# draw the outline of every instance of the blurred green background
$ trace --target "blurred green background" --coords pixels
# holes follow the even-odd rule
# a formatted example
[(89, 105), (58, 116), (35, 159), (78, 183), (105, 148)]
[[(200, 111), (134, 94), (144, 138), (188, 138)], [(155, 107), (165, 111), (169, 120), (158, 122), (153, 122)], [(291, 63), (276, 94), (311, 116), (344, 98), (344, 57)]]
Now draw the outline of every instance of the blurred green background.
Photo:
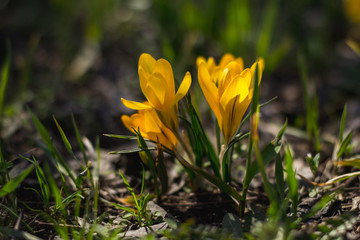
[[(360, 39), (359, 0), (336, 1), (286, 0), (171, 0), (30, 0), (0, 0), (0, 66), (4, 65), (7, 53), (11, 52), (10, 70), (4, 98), (1, 137), (9, 146), (26, 141), (23, 135), (29, 131), (25, 106), (29, 106), (45, 124), (56, 131), (51, 116), (55, 115), (65, 131), (72, 128), (70, 114), (74, 114), (82, 133), (91, 139), (104, 133), (128, 133), (119, 120), (122, 113), (132, 113), (121, 105), (120, 97), (138, 101), (143, 97), (138, 85), (137, 62), (141, 53), (146, 52), (157, 58), (163, 57), (171, 62), (177, 79), (181, 79), (186, 71), (191, 71), (193, 78), (192, 91), (197, 92), (195, 61), (197, 56), (213, 56), (218, 60), (226, 51), (243, 58), (248, 68), (257, 57), (264, 57), (266, 65), (261, 89), (263, 101), (278, 95), (278, 100), (262, 112), (267, 121), (282, 122), (287, 116), (291, 125), (304, 129), (306, 124), (305, 116), (304, 92), (311, 101), (319, 115), (318, 120), (321, 124), (338, 118), (345, 103), (350, 102), (350, 113), (355, 119), (359, 115), (360, 63), (357, 49)], [(101, 144), (110, 145), (112, 140), (104, 138)]]

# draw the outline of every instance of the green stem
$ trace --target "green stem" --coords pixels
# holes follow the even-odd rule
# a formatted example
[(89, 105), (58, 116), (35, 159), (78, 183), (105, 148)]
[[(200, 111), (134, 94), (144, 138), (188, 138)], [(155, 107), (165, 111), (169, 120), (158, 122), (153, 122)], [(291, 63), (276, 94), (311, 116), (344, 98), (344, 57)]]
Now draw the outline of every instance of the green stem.
[(245, 206), (246, 204), (247, 191), (249, 186), (249, 182), (247, 179), (249, 178), (249, 174), (250, 170), (253, 147), (252, 135), (250, 135), (249, 139), (248, 152), (248, 156), (246, 160), (245, 173), (245, 175), (243, 183), (243, 188), (241, 196), (239, 214), (240, 212), (240, 217), (244, 217)]

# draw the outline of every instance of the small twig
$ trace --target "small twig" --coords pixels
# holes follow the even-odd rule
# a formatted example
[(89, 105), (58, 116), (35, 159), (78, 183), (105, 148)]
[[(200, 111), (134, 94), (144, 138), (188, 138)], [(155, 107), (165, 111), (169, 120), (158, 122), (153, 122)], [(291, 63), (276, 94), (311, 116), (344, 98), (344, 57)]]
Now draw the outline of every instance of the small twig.
[[(20, 225), (23, 217), (23, 214), (21, 210), (20, 209), (19, 217), (18, 217), (16, 222), (14, 226), (14, 230), (18, 230), (20, 229)], [(11, 240), (15, 240), (14, 236), (13, 238), (12, 236)]]

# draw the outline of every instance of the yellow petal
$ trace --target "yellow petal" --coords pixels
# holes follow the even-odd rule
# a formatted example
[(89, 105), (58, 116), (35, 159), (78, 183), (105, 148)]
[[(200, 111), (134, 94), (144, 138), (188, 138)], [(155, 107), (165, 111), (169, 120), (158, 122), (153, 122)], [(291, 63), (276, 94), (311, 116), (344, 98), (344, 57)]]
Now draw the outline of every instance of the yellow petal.
[(226, 65), (232, 61), (236, 60), (235, 59), (235, 58), (232, 54), (226, 53), (227, 54), (223, 55), (220, 61), (219, 66), (220, 68), (224, 69)]
[(134, 126), (131, 118), (127, 115), (122, 115), (121, 118), (121, 120), (126, 128), (127, 128), (131, 131), (133, 131)]
[(215, 115), (218, 119), (218, 121), (221, 121), (221, 119), (219, 107), (219, 99), (218, 90), (215, 84), (212, 80), (207, 69), (205, 64), (201, 63), (198, 69), (198, 78), (199, 84), (204, 94), (207, 101)]
[(143, 93), (146, 98), (148, 98), (146, 91), (146, 87), (148, 83), (149, 78), (151, 75), (150, 73), (146, 72), (146, 70), (141, 66), (139, 66), (138, 71), (140, 86)]
[(200, 56), (198, 58), (197, 56), (196, 63), (197, 67), (199, 67), (202, 62), (206, 63), (206, 59), (204, 57)]
[(252, 76), (252, 74), (250, 69), (248, 68), (246, 68), (246, 69), (242, 71), (240, 75), (245, 79), (243, 79), (244, 83), (248, 86), (248, 89), (252, 89), (253, 88), (252, 79), (253, 81)]
[(160, 121), (156, 115), (155, 111), (154, 110), (144, 111), (144, 125), (143, 125), (145, 132), (150, 132), (157, 133), (157, 134), (161, 133), (161, 130), (159, 126)]
[(212, 74), (214, 70), (216, 67), (216, 63), (214, 58), (213, 57), (209, 57), (206, 63), (207, 64), (207, 68), (208, 68), (210, 74)]
[(159, 59), (156, 63), (155, 65), (154, 72), (152, 73), (157, 73), (162, 75), (164, 81), (163, 85), (167, 87), (162, 90), (165, 91), (166, 95), (169, 95), (169, 99), (173, 99), (175, 94), (175, 89), (173, 72), (172, 68), (170, 64), (167, 60), (163, 59)]
[(153, 72), (156, 62), (156, 61), (150, 54), (144, 53), (140, 56), (139, 60), (139, 64), (138, 62), (139, 67), (141, 66), (146, 72), (151, 73)]
[(225, 69), (221, 72), (219, 72), (216, 74), (220, 76), (218, 80), (218, 92), (220, 99), (222, 95), (232, 79), (228, 69)]
[(238, 97), (238, 101), (241, 102), (245, 99), (246, 99), (249, 93), (249, 89), (244, 78), (240, 74), (230, 81), (230, 82), (224, 91), (220, 98), (220, 105), (222, 109), (226, 109), (226, 108), (231, 101), (236, 97)]
[(239, 74), (243, 71), (243, 65), (239, 64), (237, 61), (233, 61), (231, 62), (226, 65), (226, 70), (227, 68), (231, 75), (233, 77), (234, 77)]
[(165, 99), (167, 92), (167, 86), (165, 80), (162, 75), (158, 73), (155, 73), (150, 76), (146, 88), (145, 92), (146, 90), (147, 99), (151, 105), (159, 110), (161, 110), (166, 111), (170, 105), (172, 103), (166, 103)]
[(235, 59), (235, 60), (239, 65), (241, 68), (242, 71), (244, 68), (244, 62), (242, 58), (240, 57), (238, 58)]
[(172, 105), (174, 105), (181, 99), (185, 96), (189, 89), (191, 85), (192, 79), (191, 80), (191, 75), (188, 71), (185, 75), (181, 84), (179, 87), (174, 99)]
[(260, 84), (262, 76), (262, 75), (264, 68), (264, 60), (261, 58), (258, 60), (252, 65), (251, 70), (253, 77), (255, 73), (255, 68), (257, 67), (259, 82), (258, 84)]
[(173, 149), (176, 145), (178, 141), (176, 137), (173, 133), (172, 131), (171, 131), (167, 128), (162, 128), (163, 132), (163, 134), (165, 138), (162, 142), (160, 139), (160, 143), (170, 149)]
[(225, 142), (228, 143), (231, 139), (240, 125), (242, 118), (248, 107), (251, 101), (247, 98), (244, 101), (240, 102), (238, 101), (239, 97), (235, 97), (237, 98), (232, 99), (229, 103), (223, 111), (222, 109), (222, 114), (224, 115), (223, 120), (221, 127), (221, 130), (224, 136)]
[(126, 99), (121, 98), (122, 103), (128, 108), (136, 110), (150, 109), (151, 107), (150, 105), (138, 102), (126, 100)]

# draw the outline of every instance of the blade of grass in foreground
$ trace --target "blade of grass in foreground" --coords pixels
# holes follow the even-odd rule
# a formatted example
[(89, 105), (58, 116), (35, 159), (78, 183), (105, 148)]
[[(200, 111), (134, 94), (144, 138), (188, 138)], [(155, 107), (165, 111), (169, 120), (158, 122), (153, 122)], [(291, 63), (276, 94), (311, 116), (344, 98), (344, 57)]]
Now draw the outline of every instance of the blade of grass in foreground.
[(5, 60), (1, 69), (0, 76), (0, 132), (1, 134), (3, 112), (4, 106), (4, 102), (5, 94), (9, 76), (9, 71), (11, 59), (11, 50), (9, 41), (7, 41), (6, 51), (6, 55)]
[(76, 156), (75, 155), (72, 149), (72, 147), (68, 139), (65, 134), (65, 133), (58, 122), (57, 121), (54, 115), (53, 118), (53, 119), (57, 127), (62, 139), (65, 146), (68, 152), (76, 161), (80, 163)]
[(155, 188), (156, 195), (159, 196), (160, 192), (159, 191), (159, 187), (157, 177), (157, 173), (154, 161), (152, 156), (149, 150), (148, 151), (149, 148), (146, 143), (146, 142), (142, 136), (140, 130), (135, 130), (138, 140), (138, 144), (141, 149), (143, 149), (144, 150), (139, 152), (140, 157), (142, 160), (149, 168), (153, 177)]
[(81, 138), (80, 132), (79, 131), (73, 114), (71, 115), (72, 117), (72, 121), (76, 136), (77, 141), (81, 150), (84, 160), (86, 166), (88, 166), (88, 161), (85, 149), (84, 144)]
[(285, 166), (287, 174), (286, 180), (288, 185), (289, 191), (289, 196), (292, 201), (292, 206), (293, 216), (295, 219), (297, 215), (298, 195), (298, 184), (295, 173), (293, 169), (293, 158), (288, 145), (285, 150)]
[[(76, 186), (76, 178), (75, 178), (73, 173), (69, 166), (57, 150), (54, 145), (48, 132), (44, 126), (33, 112), (28, 107), (28, 111), (36, 128), (40, 135), (46, 146), (53, 156), (55, 161), (55, 165), (56, 167), (58, 162), (63, 168), (64, 168), (66, 173), (71, 179)], [(61, 173), (61, 171), (59, 168), (59, 172)]]
[(347, 110), (347, 105), (345, 104), (341, 118), (340, 128), (339, 133), (339, 143), (342, 143), (343, 139), (343, 135), (344, 133), (346, 120)]
[(26, 177), (29, 173), (30, 174), (34, 167), (32, 166), (22, 171), (20, 174), (13, 178), (8, 181), (0, 190), (0, 198), (5, 196), (10, 193), (14, 191)]
[(33, 160), (30, 159), (23, 156), (20, 157), (32, 163), (35, 167), (36, 174), (40, 187), (42, 200), (43, 200), (46, 210), (49, 210), (50, 204), (50, 191), (48, 183), (44, 172), (40, 166), (38, 161), (37, 161), (35, 157), (33, 157)]

